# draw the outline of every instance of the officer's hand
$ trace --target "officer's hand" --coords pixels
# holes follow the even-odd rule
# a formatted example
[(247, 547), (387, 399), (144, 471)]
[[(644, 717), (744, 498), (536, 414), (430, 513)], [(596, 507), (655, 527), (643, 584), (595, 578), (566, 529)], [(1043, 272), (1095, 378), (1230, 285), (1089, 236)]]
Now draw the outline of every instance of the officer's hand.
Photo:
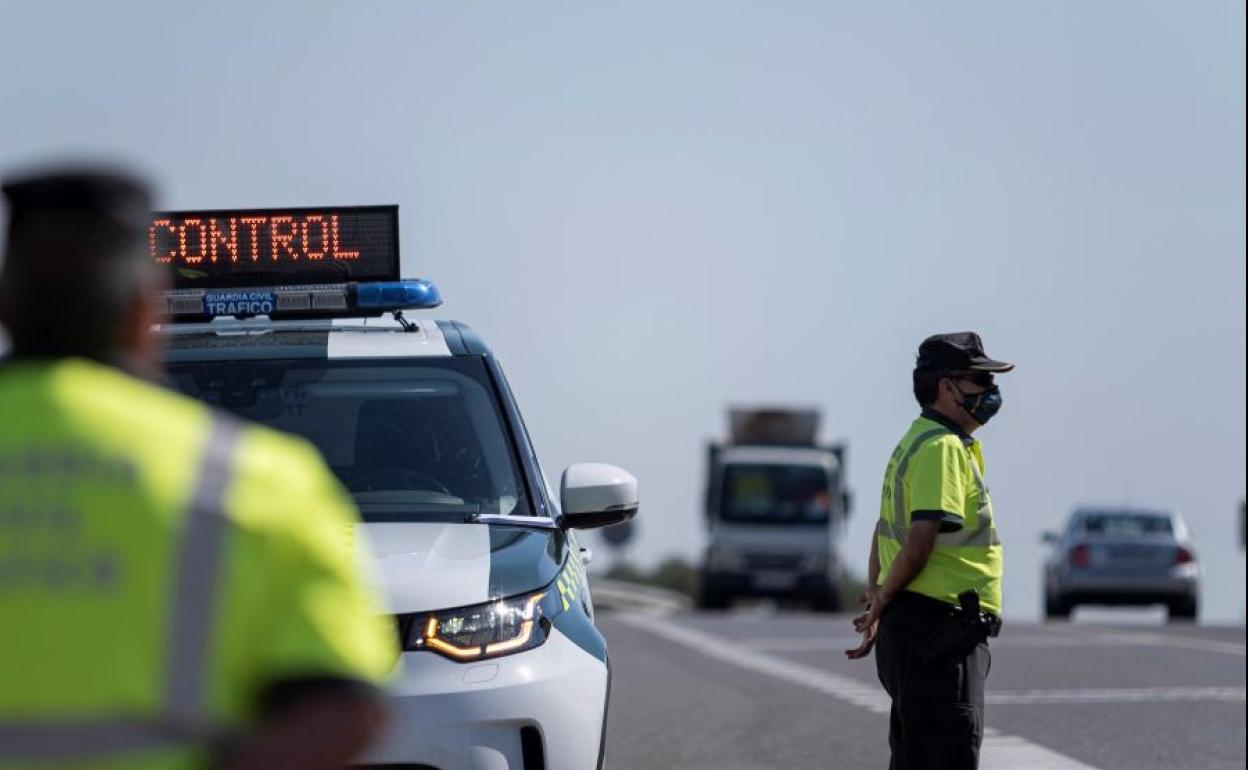
[(876, 585), (869, 585), (857, 599), (857, 603), (861, 605), (865, 605), (864, 610), (870, 607), (880, 603), (880, 586)]
[(846, 657), (852, 660), (860, 659), (867, 656), (873, 648), (878, 630), (878, 621), (865, 625), (859, 628), (859, 621), (864, 621), (871, 616), (869, 612), (855, 619), (855, 626), (862, 634), (862, 640), (860, 644), (857, 648), (845, 651)]
[(877, 636), (879, 618), (885, 603), (878, 586), (870, 586), (858, 600), (860, 604), (867, 604), (866, 611), (853, 620), (855, 630), (862, 635), (862, 641), (858, 648), (844, 651), (849, 659), (859, 659), (868, 655), (872, 649)]

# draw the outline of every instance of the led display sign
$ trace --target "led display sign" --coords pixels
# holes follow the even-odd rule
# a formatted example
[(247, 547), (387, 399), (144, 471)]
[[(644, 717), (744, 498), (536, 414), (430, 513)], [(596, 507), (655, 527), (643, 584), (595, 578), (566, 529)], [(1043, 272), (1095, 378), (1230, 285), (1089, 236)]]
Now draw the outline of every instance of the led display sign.
[(294, 285), (397, 280), (399, 276), (398, 206), (369, 206), (281, 209), (177, 211), (155, 213), (148, 231), (150, 257), (171, 269), (176, 289)]

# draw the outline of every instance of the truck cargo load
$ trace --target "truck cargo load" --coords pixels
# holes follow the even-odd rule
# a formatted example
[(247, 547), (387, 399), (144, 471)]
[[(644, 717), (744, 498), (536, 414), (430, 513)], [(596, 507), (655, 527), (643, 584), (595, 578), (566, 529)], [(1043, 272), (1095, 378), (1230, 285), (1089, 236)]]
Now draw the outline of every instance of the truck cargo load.
[(746, 408), (736, 407), (729, 410), (730, 444), (740, 445), (815, 446), (819, 425), (819, 412), (814, 409), (798, 409), (778, 407), (762, 407)]

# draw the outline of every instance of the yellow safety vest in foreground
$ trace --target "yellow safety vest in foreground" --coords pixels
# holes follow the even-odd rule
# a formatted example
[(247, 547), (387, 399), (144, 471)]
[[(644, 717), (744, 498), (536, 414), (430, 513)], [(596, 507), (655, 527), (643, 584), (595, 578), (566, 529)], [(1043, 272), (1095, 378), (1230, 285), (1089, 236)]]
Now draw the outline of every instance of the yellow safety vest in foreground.
[(314, 449), (305, 442), (214, 414), (199, 403), (95, 363), (73, 359), (60, 362), (12, 362), (0, 366), (0, 768), (188, 768), (202, 766), (212, 741), (255, 724), (257, 696), (275, 681), (313, 675), (376, 681), (395, 663), (395, 634), (360, 584), (348, 542), (356, 512)]
[(957, 595), (971, 588), (978, 592), (983, 610), (1001, 614), (1002, 549), (993, 520), (991, 500), (983, 478), (983, 461), (979, 441), (965, 445), (960, 437), (941, 424), (924, 416), (917, 418), (893, 453), (886, 471), (881, 499), (878, 551), (881, 568), (879, 582), (882, 586), (905, 540), (914, 513), (941, 511), (948, 526), (958, 525), (957, 531), (941, 531), (925, 567), (905, 589), (957, 605)]

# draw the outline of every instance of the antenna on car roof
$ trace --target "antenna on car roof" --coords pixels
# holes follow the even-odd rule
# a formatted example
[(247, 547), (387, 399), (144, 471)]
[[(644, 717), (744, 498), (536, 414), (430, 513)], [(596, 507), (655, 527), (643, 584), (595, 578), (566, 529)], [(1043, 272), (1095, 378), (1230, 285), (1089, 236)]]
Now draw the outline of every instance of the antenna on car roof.
[(415, 332), (419, 330), (417, 323), (416, 323), (405, 318), (402, 310), (395, 310), (392, 315), (395, 321), (396, 321), (401, 325), (405, 332)]

